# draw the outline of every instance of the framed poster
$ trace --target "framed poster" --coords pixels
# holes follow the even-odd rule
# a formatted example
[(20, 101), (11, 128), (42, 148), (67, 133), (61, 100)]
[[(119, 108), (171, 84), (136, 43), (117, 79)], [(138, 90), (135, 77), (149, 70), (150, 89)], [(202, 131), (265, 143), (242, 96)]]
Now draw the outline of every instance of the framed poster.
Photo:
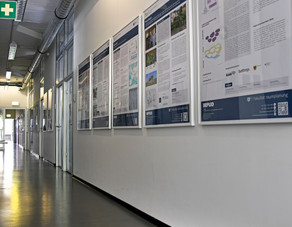
[(41, 106), (42, 110), (42, 115), (41, 113), (42, 118), (41, 121), (42, 121), (41, 125), (42, 123), (41, 127), (41, 131), (46, 132), (47, 130), (47, 102), (48, 104), (47, 99), (47, 91), (43, 96), (43, 101), (41, 102), (42, 108)]
[(53, 89), (52, 87), (51, 89), (49, 89), (47, 93), (48, 94), (48, 98), (47, 115), (47, 131), (53, 131), (53, 122), (54, 108)]
[(192, 20), (192, 10), (191, 1), (185, 0), (158, 0), (144, 12), (144, 45), (143, 49), (144, 65), (143, 85), (144, 89), (144, 127), (194, 126), (194, 120), (193, 99), (194, 95), (193, 62), (193, 38), (191, 26)]
[(282, 122), (291, 121), (292, 113), (291, 34), (291, 0), (265, 1), (255, 1), (251, 0), (233, 1), (202, 0), (198, 2), (199, 27), (200, 63), (200, 124), (222, 124)]
[(77, 105), (78, 109), (77, 118), (77, 129), (80, 130), (90, 130), (91, 128), (90, 107), (90, 73), (91, 75), (90, 68), (91, 70), (90, 63), (90, 57), (87, 57), (83, 62), (79, 64), (78, 69), (78, 90)]
[(93, 63), (92, 65), (93, 69), (92, 78), (92, 129), (111, 129), (111, 116), (110, 118), (111, 112), (111, 57), (110, 53), (111, 41), (109, 40), (99, 48), (93, 53), (92, 58)]
[(140, 28), (140, 17), (138, 17), (130, 23), (119, 32), (113, 36), (113, 75), (112, 82), (113, 86), (112, 96), (113, 128), (141, 128), (141, 63), (140, 49), (141, 45)]

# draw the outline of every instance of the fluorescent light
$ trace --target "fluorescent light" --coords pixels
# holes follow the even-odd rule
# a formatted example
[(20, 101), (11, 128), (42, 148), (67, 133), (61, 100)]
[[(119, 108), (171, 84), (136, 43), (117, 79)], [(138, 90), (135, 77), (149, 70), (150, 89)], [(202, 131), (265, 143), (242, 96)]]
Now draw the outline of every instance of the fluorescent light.
[(17, 101), (12, 101), (12, 106), (19, 106), (19, 102)]
[(6, 117), (9, 118), (11, 117), (11, 114), (7, 114)]
[(11, 71), (6, 71), (6, 78), (8, 81), (11, 77)]
[(9, 52), (8, 56), (8, 60), (14, 60), (17, 48), (17, 45), (13, 40), (10, 44)]

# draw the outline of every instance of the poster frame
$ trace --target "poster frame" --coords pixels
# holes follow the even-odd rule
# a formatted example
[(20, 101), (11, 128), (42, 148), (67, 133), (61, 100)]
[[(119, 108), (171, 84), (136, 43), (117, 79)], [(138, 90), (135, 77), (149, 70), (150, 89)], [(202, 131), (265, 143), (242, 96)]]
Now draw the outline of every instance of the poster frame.
[[(141, 129), (142, 127), (142, 76), (142, 55), (141, 57), (142, 51), (142, 15), (138, 15), (138, 16), (134, 18), (134, 19), (121, 29), (112, 36), (112, 52), (111, 50), (112, 57), (111, 66), (112, 72), (111, 77), (112, 75), (112, 99), (111, 97), (112, 106), (111, 110), (112, 114), (111, 113), (112, 119), (112, 129)], [(113, 101), (113, 95), (114, 85), (113, 87), (114, 79), (114, 74), (113, 76), (114, 70), (113, 71), (114, 61), (114, 47), (113, 49), (114, 41), (114, 37), (121, 32), (132, 23), (138, 19), (138, 48), (139, 52), (138, 57), (138, 64), (139, 68), (138, 75), (139, 82), (138, 83), (138, 125), (136, 126), (114, 126), (114, 115), (113, 106), (114, 108)]]
[[(47, 121), (47, 130), (48, 132), (53, 131), (54, 131), (54, 114), (55, 112), (54, 105), (55, 107), (54, 102), (55, 104), (54, 95), (54, 87), (51, 88), (47, 91), (48, 95), (48, 100), (47, 104), (48, 102), (47, 113), (48, 116)], [(51, 122), (52, 128), (49, 128), (49, 117), (48, 112), (49, 114), (49, 108), (51, 111)], [(51, 106), (48, 105), (51, 103)]]
[[(198, 112), (197, 110), (198, 118), (198, 124), (203, 126), (222, 125), (248, 125), (255, 124), (253, 125), (264, 124), (275, 124), (291, 123), (292, 121), (292, 117), (284, 118), (271, 118), (253, 119), (249, 119), (227, 120), (222, 120), (206, 121), (202, 121), (202, 108), (201, 103), (202, 105), (201, 94), (201, 66), (200, 68), (201, 62), (201, 54), (198, 50), (196, 63), (198, 66), (198, 87), (197, 85), (198, 93), (198, 100), (197, 98), (198, 106)], [(194, 5), (195, 10), (194, 10), (197, 16), (196, 19), (195, 28), (197, 32), (196, 37), (196, 44), (199, 50), (200, 47), (201, 49), (200, 24), (200, 17), (199, 2), (195, 2)], [(257, 93), (255, 92), (250, 94), (249, 96), (258, 95), (262, 95), (270, 92), (263, 92), (265, 91)], [(243, 97), (248, 95), (240, 95), (238, 96), (233, 96), (232, 98), (238, 97), (237, 98)], [(271, 92), (279, 92), (286, 91), (282, 89), (280, 90), (276, 90)], [(291, 9), (290, 7), (291, 13), (291, 18), (290, 18), (292, 21), (292, 8)], [(292, 30), (290, 34), (290, 39), (292, 39)], [(215, 100), (222, 100), (220, 99), (212, 99)], [(292, 87), (288, 89), (291, 91)], [(229, 99), (227, 98), (222, 98), (225, 99)], [(291, 50), (292, 52), (292, 47)]]
[[(91, 83), (92, 67), (91, 62), (92, 64), (92, 59), (91, 61), (92, 55), (87, 56), (82, 62), (78, 64), (77, 77), (77, 112), (77, 126), (77, 130), (80, 131), (90, 131), (91, 129), (92, 124), (91, 119), (92, 119), (91, 116)], [(79, 124), (78, 124), (80, 119), (78, 117), (79, 99), (79, 71), (80, 67), (82, 67), (81, 65), (85, 64), (87, 61), (89, 64), (89, 95), (89, 104), (88, 109), (89, 107), (89, 127), (87, 128), (79, 128)]]
[[(91, 94), (90, 98), (91, 102), (91, 121), (92, 129), (95, 130), (106, 130), (111, 129), (112, 125), (112, 38), (109, 38), (109, 39), (97, 48), (91, 55), (91, 64), (92, 68), (91, 77), (91, 90), (90, 88)], [(93, 71), (94, 63), (93, 65), (94, 57), (94, 53), (100, 49), (102, 47), (107, 44), (108, 42), (109, 44), (109, 76), (108, 74), (109, 82), (109, 89), (108, 110), (108, 114), (109, 122), (107, 127), (94, 127), (93, 124), (93, 90), (92, 92), (93, 86), (93, 82), (94, 76)]]
[[(145, 83), (146, 82), (145, 75), (145, 52), (146, 54), (145, 47), (145, 12), (155, 5), (161, 2), (165, 4), (169, 1), (163, 0), (158, 0), (144, 10), (142, 16), (142, 45), (142, 59), (143, 63), (142, 70), (143, 80), (142, 78), (143, 98), (143, 128), (157, 128), (180, 127), (190, 127), (195, 126), (195, 108), (194, 104), (195, 100), (195, 88), (196, 80), (195, 82), (196, 73), (195, 69), (197, 66), (197, 59), (195, 53), (195, 49), (194, 22), (194, 12), (193, 10), (194, 4), (192, 0), (187, 0), (185, 1), (188, 6), (188, 18), (187, 20), (189, 24), (188, 38), (189, 40), (189, 61), (188, 65), (189, 69), (189, 123), (174, 123), (166, 124), (150, 125), (146, 125), (146, 117), (145, 90), (146, 92)], [(171, 107), (176, 107), (174, 106), (168, 106)]]

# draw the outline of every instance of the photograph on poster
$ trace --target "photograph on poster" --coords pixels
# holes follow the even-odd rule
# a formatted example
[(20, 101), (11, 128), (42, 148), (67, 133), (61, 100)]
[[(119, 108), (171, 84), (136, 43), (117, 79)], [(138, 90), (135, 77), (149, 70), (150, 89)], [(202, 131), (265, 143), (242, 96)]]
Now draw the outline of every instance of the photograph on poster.
[(156, 49), (154, 49), (150, 51), (146, 54), (146, 67), (150, 66), (151, 65), (156, 63), (157, 59)]
[(291, 121), (292, 113), (292, 91), (291, 56), (292, 52), (291, 43), (291, 0), (268, 1), (265, 5), (260, 1), (245, 0), (233, 2), (229, 1), (223, 2), (206, 0), (199, 2), (199, 25), (200, 49), (200, 96), (201, 124), (224, 123), (257, 123), (287, 121)]
[(80, 130), (87, 130), (91, 128), (90, 123), (90, 57), (87, 57), (83, 62), (79, 64), (78, 71), (78, 91), (77, 96), (78, 94), (77, 101), (77, 105), (78, 109), (77, 116), (77, 129)]
[(186, 4), (185, 4), (182, 6), (177, 10), (172, 13), (171, 14), (171, 34), (172, 36), (185, 29), (186, 29)]
[(156, 44), (156, 25), (153, 26), (147, 30), (145, 32), (145, 44), (146, 50), (147, 50), (155, 46)]
[[(113, 70), (112, 85), (112, 111), (113, 119), (112, 124), (114, 128), (134, 128), (141, 127), (141, 114), (140, 101), (141, 97), (140, 78), (140, 49), (139, 28), (140, 26), (139, 17), (138, 17), (127, 25), (123, 29), (113, 36), (113, 61), (112, 66)], [(150, 31), (153, 38), (152, 32), (154, 31)]]
[(192, 36), (190, 33), (190, 2), (185, 0), (168, 0), (170, 1), (161, 0), (156, 2), (144, 12), (144, 22), (145, 26), (144, 41), (145, 47), (144, 56), (145, 60), (144, 65), (144, 103), (145, 109), (144, 113), (145, 123), (145, 127), (184, 126), (189, 126), (194, 124), (191, 98), (191, 93), (193, 89), (191, 68), (190, 61), (192, 54), (190, 50)]
[(111, 127), (110, 116), (110, 109), (111, 105), (110, 100), (110, 82), (111, 84), (110, 75), (110, 41), (107, 41), (93, 53), (92, 62), (93, 60), (92, 91), (92, 128), (97, 129), (101, 129), (105, 128), (108, 129)]

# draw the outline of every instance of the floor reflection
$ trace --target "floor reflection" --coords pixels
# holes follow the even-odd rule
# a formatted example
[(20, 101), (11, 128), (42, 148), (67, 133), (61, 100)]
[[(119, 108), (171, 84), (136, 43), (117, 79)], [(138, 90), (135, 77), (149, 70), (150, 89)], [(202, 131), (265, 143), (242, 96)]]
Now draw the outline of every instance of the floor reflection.
[(25, 227), (54, 226), (68, 226), (72, 227), (77, 226), (131, 226), (135, 227), (144, 226), (154, 226), (104, 196), (72, 179), (71, 175), (64, 172), (60, 169), (54, 167), (49, 164), (44, 162), (35, 156), (10, 143), (5, 145), (5, 151), (0, 151), (0, 227), (17, 227), (21, 226)]

